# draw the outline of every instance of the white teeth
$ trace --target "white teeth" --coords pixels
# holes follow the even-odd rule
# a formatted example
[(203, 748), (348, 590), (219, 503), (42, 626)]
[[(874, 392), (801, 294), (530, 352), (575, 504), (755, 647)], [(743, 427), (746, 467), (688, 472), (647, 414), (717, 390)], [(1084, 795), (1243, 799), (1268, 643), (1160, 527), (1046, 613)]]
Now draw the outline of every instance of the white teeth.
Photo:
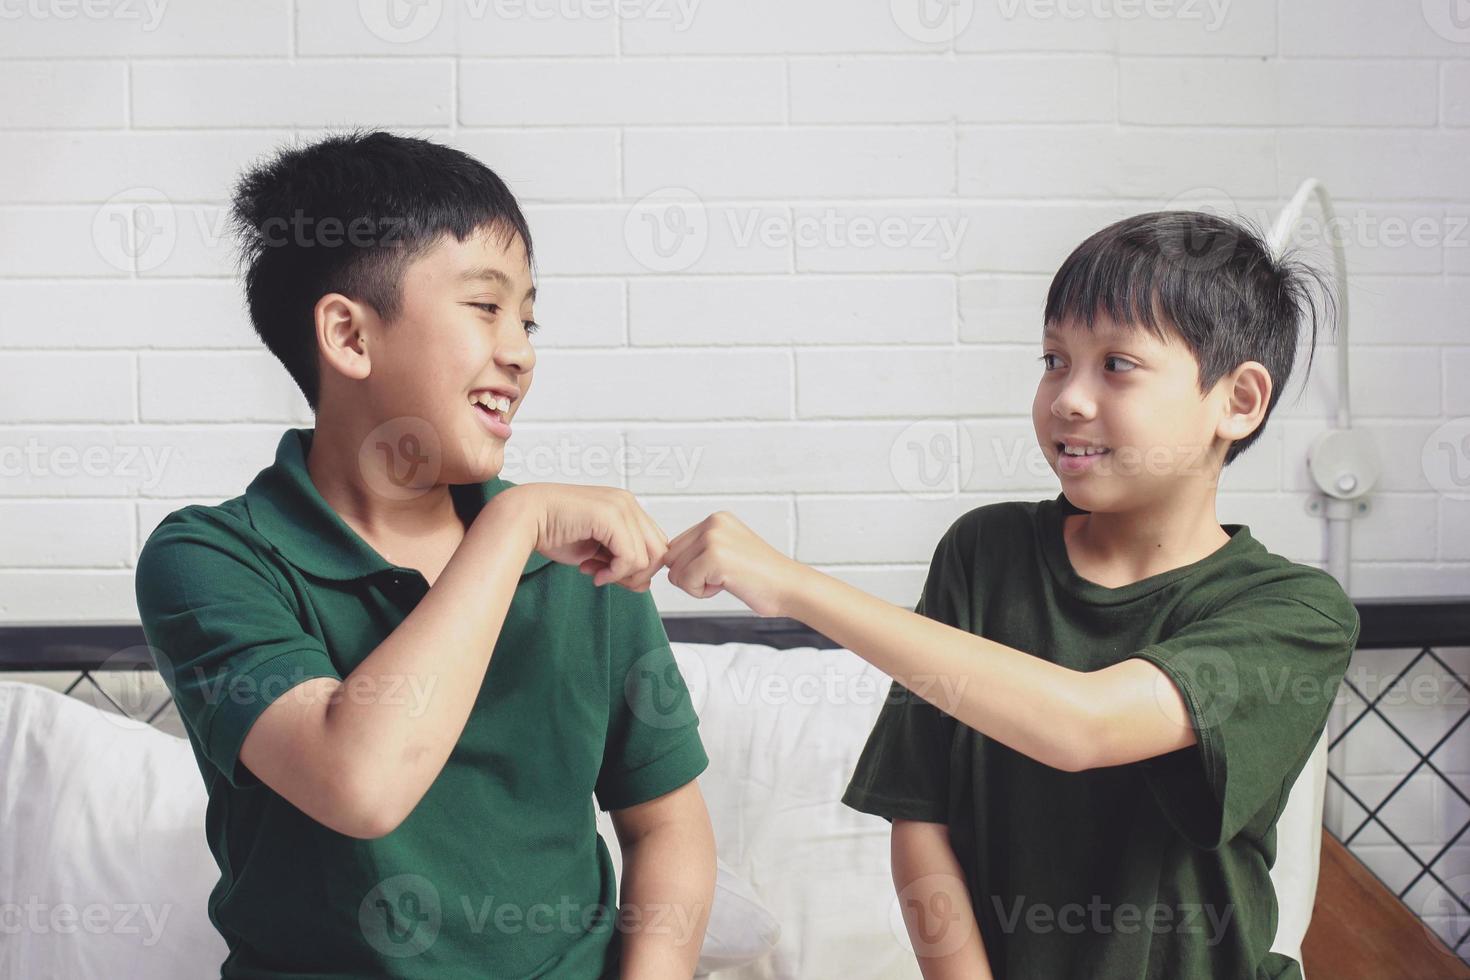
[(1063, 445), (1063, 452), (1068, 455), (1078, 456), (1097, 455), (1108, 451), (1104, 448), (1080, 448), (1076, 449)]
[(499, 411), (502, 415), (508, 412), (510, 405), (510, 399), (506, 396), (498, 396), (488, 392), (481, 392), (471, 397), (472, 403), (478, 403), (493, 411)]

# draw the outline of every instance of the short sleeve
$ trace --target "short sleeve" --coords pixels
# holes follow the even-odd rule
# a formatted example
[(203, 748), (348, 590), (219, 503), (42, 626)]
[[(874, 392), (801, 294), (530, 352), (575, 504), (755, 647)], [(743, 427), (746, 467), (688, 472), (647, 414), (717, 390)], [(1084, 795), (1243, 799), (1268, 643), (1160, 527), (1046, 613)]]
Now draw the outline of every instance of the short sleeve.
[[(953, 717), (894, 679), (857, 763), (841, 802), (854, 809), (887, 818), (948, 823), (951, 749), (957, 723)], [(971, 613), (968, 549), (964, 547), (966, 520), (962, 518), (949, 528), (936, 547), (921, 595), (913, 612), (970, 632), (975, 627)]]
[(607, 585), (610, 614), (607, 641), (609, 645), (609, 719), (602, 763), (594, 790), (602, 810), (624, 809), (668, 793), (695, 779), (707, 766), (709, 761), (698, 732), (698, 719), (685, 680), (680, 672), (652, 596), (646, 592), (634, 592), (617, 585)]
[(1263, 834), (1279, 816), (1289, 790), (1319, 738), (1357, 642), (1360, 624), (1356, 610), (1335, 581), (1321, 573), (1327, 582), (1314, 578), (1295, 595), (1277, 593), (1242, 598), (1133, 655), (1157, 665), (1180, 690), (1197, 734), (1197, 744), (1141, 763), (1145, 778), (1171, 824), (1196, 847), (1215, 849), (1247, 829)]
[(314, 677), (341, 677), (320, 640), (304, 632), (287, 600), (247, 543), (221, 527), (172, 515), (151, 534), (136, 562), (135, 591), (142, 627), (154, 659), (196, 747), (236, 787), (259, 785), (259, 779), (238, 761), (239, 750), (250, 727), (264, 709), (297, 684)]

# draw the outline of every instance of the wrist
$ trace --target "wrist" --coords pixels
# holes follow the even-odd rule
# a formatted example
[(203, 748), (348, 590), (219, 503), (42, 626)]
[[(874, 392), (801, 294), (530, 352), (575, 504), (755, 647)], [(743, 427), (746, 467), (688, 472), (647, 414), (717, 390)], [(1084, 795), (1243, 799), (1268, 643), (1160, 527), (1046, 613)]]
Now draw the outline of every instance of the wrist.
[(480, 516), (474, 522), (472, 530), (483, 525), (488, 529), (482, 533), (503, 540), (509, 537), (529, 556), (540, 539), (541, 515), (537, 508), (536, 498), (524, 485), (515, 485), (500, 491), (485, 504)]
[(801, 619), (808, 598), (821, 573), (807, 565), (783, 555), (780, 559), (781, 565), (772, 579), (777, 586), (774, 598), (776, 608), (774, 616)]

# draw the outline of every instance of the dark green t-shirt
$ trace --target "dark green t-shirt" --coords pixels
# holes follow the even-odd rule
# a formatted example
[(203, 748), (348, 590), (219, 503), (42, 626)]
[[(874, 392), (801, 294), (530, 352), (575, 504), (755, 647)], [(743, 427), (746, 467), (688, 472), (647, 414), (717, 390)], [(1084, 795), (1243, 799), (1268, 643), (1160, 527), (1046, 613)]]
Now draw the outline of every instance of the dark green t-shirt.
[(997, 980), (1155, 980), (1300, 978), (1300, 968), (1290, 958), (1269, 952), (1279, 915), (1269, 871), (1275, 856), (1275, 823), (1321, 732), (1359, 634), (1357, 610), (1333, 577), (1271, 553), (1241, 524), (1223, 524), (1231, 540), (1205, 558), (1116, 589), (1083, 579), (1071, 565), (1062, 536), (1063, 517), (1083, 512), (1060, 494), (1055, 499), (979, 506), (956, 520), (936, 547), (917, 613), (1077, 670), (1093, 671), (1135, 656), (1156, 664), (1180, 687), (1197, 730), (1198, 744), (1147, 761), (1074, 773), (1053, 769), (989, 739), (895, 683), (868, 739), (843, 800), (853, 808), (883, 816), (947, 824)]
[[(467, 724), (446, 765), (412, 813), (386, 837), (368, 840), (342, 835), (309, 818), (238, 763), (238, 751), (251, 724), (270, 703), (306, 678), (346, 676), (396, 628), (429, 589), (419, 571), (387, 563), (326, 504), (309, 479), (305, 463), (314, 429), (286, 430), (273, 465), (261, 471), (242, 495), (215, 506), (188, 506), (172, 513), (152, 532), (139, 557), (135, 588), (144, 631), (184, 722), (208, 791), (206, 834), (221, 874), (207, 910), (230, 947), (221, 975), (231, 978), (587, 978), (616, 976), (621, 934), (614, 927), (617, 893), (610, 855), (595, 826), (594, 798), (603, 809), (627, 808), (685, 785), (707, 766), (696, 718), (650, 595), (614, 586), (595, 587), (588, 576), (533, 552), (526, 564)], [(450, 486), (456, 509), (468, 523), (507, 480)], [(372, 696), (399, 699), (411, 712), (433, 675)]]

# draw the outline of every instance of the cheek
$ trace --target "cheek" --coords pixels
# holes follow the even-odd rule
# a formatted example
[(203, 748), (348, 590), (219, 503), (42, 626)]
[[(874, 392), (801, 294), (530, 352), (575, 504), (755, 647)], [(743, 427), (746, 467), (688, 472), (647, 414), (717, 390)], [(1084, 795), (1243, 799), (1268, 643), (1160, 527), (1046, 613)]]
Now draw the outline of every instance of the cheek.
[(1038, 384), (1033, 400), (1032, 409), (1033, 419), (1039, 422), (1045, 418), (1050, 412), (1050, 407), (1055, 397), (1048, 393), (1046, 383), (1042, 382)]

